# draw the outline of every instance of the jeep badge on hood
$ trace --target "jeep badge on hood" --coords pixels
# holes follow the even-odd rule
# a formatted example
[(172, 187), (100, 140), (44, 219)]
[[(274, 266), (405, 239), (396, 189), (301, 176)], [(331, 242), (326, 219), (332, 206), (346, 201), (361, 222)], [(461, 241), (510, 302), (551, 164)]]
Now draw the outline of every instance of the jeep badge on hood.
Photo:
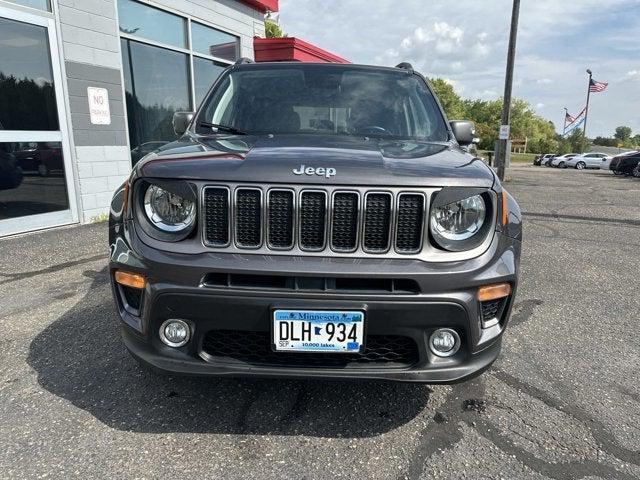
[(320, 167), (314, 168), (316, 167), (307, 167), (303, 164), (297, 169), (293, 169), (292, 172), (297, 175), (303, 175), (301, 174), (324, 176), (328, 178), (335, 176), (337, 172), (335, 168), (327, 167), (329, 168)]

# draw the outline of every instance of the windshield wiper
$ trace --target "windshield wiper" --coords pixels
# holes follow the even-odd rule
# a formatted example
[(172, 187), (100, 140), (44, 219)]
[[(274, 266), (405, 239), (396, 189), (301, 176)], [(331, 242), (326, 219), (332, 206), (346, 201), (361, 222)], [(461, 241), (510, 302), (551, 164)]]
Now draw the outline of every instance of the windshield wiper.
[(247, 135), (247, 133), (230, 126), (221, 125), (202, 121), (204, 122), (200, 122), (200, 126), (212, 128), (214, 128), (220, 131), (228, 132), (229, 133), (239, 135)]

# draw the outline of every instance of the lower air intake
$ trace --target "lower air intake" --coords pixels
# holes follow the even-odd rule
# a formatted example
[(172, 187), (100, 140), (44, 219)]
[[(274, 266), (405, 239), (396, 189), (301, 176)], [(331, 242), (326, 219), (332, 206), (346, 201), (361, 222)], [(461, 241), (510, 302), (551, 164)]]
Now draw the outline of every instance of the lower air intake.
[(365, 368), (372, 365), (377, 367), (400, 368), (405, 368), (417, 363), (419, 356), (417, 346), (414, 340), (408, 337), (391, 335), (368, 335), (366, 339), (366, 346), (363, 352), (355, 354), (275, 352), (271, 349), (271, 338), (269, 332), (230, 330), (214, 330), (207, 333), (204, 338), (202, 348), (203, 352), (208, 355), (211, 361), (233, 362), (261, 366), (281, 366), (319, 368)]

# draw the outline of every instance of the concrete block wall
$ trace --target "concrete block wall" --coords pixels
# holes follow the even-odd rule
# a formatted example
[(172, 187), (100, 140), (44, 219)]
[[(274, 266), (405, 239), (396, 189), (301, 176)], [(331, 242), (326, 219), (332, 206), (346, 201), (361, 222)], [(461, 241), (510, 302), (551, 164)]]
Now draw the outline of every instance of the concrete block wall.
[[(58, 10), (63, 48), (72, 144), (79, 200), (80, 222), (90, 222), (108, 213), (111, 197), (116, 188), (127, 178), (131, 168), (121, 74), (122, 65), (116, 16), (116, 0), (58, 0)], [(94, 125), (90, 122), (87, 87), (105, 88), (108, 92), (111, 121), (111, 125)]]
[(129, 175), (131, 168), (130, 154), (127, 146), (76, 146), (76, 152), (77, 170), (79, 182), (80, 199), (83, 207), (84, 221), (89, 222), (107, 213), (113, 193)]
[[(79, 203), (80, 221), (86, 223), (108, 213), (112, 193), (126, 178), (130, 172), (131, 165), (122, 79), (122, 63), (117, 15), (117, 0), (56, 0), (63, 48), (71, 132), (71, 143)], [(263, 14), (236, 0), (138, 0), (209, 24), (239, 36), (241, 45), (241, 56), (253, 58), (253, 36), (264, 36)], [(88, 86), (108, 89), (111, 118), (111, 125), (94, 125), (90, 123), (87, 90)]]

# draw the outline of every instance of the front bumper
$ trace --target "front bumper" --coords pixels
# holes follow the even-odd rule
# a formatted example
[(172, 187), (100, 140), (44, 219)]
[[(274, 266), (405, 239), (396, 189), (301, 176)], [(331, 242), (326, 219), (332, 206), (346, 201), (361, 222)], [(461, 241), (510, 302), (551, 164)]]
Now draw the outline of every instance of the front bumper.
[[(172, 373), (211, 376), (248, 376), (310, 378), (353, 378), (435, 383), (454, 382), (474, 376), (489, 367), (498, 356), (516, 289), (521, 242), (499, 234), (486, 252), (478, 258), (462, 262), (431, 264), (417, 260), (379, 260), (312, 257), (298, 257), (212, 253), (189, 255), (164, 252), (149, 247), (122, 228), (113, 238), (110, 268), (114, 296), (122, 319), (124, 343), (134, 357), (156, 369)], [(281, 362), (271, 363), (263, 357), (217, 354), (211, 351), (209, 340), (219, 332), (260, 332), (268, 339), (272, 321), (271, 312), (275, 308), (364, 310), (366, 334), (368, 338), (405, 337), (415, 343), (415, 357), (404, 363), (368, 362), (341, 366)], [(206, 287), (203, 280), (209, 274), (220, 272), (257, 275), (262, 273), (308, 277), (359, 278), (411, 278), (418, 287), (418, 292), (385, 293), (367, 292), (329, 293), (313, 291), (288, 291), (270, 288)], [(478, 287), (502, 282), (510, 282), (513, 291), (501, 310), (498, 323), (482, 329), (480, 303), (475, 299)], [(147, 280), (138, 311), (130, 309), (120, 287), (113, 282), (113, 272), (117, 269), (142, 274)], [(453, 357), (443, 358), (433, 355), (426, 342), (434, 328), (453, 327), (460, 335), (463, 345)], [(189, 343), (183, 347), (171, 348), (161, 342), (158, 334), (161, 323), (168, 318), (185, 319), (194, 331)]]

